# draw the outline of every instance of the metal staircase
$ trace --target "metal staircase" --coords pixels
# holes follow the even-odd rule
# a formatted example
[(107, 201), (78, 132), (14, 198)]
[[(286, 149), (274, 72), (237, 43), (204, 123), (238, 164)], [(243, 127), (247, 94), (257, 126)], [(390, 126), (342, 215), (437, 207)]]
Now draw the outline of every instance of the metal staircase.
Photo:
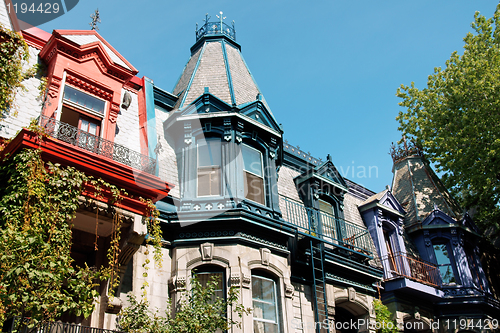
[(313, 293), (315, 305), (315, 311), (316, 333), (330, 333), (329, 326), (327, 302), (323, 255), (324, 251), (324, 243), (318, 240), (310, 239), (311, 260), (311, 264), (313, 272)]

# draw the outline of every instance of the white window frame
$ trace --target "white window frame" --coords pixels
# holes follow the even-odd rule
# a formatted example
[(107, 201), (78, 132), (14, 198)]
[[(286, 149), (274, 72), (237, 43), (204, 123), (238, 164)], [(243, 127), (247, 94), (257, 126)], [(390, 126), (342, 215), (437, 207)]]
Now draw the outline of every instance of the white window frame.
[[(280, 320), (279, 305), (279, 301), (277, 289), (278, 285), (274, 279), (269, 278), (256, 274), (252, 274), (252, 279), (254, 278), (258, 278), (264, 280), (270, 281), (273, 283), (274, 291), (274, 298), (275, 300), (274, 305), (275, 315), (276, 321), (260, 318), (256, 318), (253, 314), (253, 321), (257, 321), (267, 323), (276, 324), (277, 326), (277, 331), (281, 333)], [(273, 303), (253, 298), (253, 289), (252, 292), (252, 305), (253, 307), (253, 302), (258, 302), (266, 304), (271, 304)]]
[[(201, 140), (197, 140), (196, 149), (196, 197), (204, 198), (207, 197), (218, 197), (222, 196), (223, 192), (222, 175), (223, 172), (222, 167), (222, 142), (218, 138), (214, 138), (208, 137), (210, 138), (205, 138)], [(198, 182), (199, 175), (199, 171), (200, 167), (199, 162), (200, 158), (199, 157), (199, 152), (200, 142), (204, 142), (203, 141), (205, 142), (205, 146), (208, 146), (208, 141), (215, 141), (219, 142), (221, 151), (220, 152), (221, 159), (218, 166), (219, 168), (219, 194), (200, 195), (198, 194), (199, 186), (199, 180)], [(205, 167), (212, 167), (216, 165), (211, 165), (213, 166), (202, 166)]]
[[(245, 192), (244, 195), (246, 200), (249, 200), (258, 204), (266, 206), (267, 204), (266, 182), (264, 166), (263, 155), (261, 151), (257, 149), (246, 144), (242, 144), (242, 149), (241, 153), (243, 176), (244, 185), (246, 188), (246, 178), (244, 174), (246, 172), (247, 172), (257, 177), (262, 178), (262, 182), (263, 186), (262, 188), (264, 201), (263, 203), (260, 203), (251, 199), (247, 198)], [(259, 155), (260, 156), (260, 160), (262, 176), (260, 176), (249, 170), (245, 170), (245, 166), (243, 154), (243, 147), (256, 151)]]

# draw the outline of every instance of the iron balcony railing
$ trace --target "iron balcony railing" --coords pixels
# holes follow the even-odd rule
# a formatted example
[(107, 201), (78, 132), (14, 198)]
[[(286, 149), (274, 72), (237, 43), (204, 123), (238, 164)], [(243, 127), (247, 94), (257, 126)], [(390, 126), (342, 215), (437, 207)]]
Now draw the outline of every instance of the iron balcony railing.
[(236, 42), (236, 34), (234, 24), (234, 20), (231, 26), (223, 22), (206, 22), (198, 29), (197, 25), (196, 32), (196, 41), (197, 41), (204, 36), (209, 35), (223, 35), (227, 36)]
[(372, 253), (371, 239), (367, 229), (356, 225), (345, 220), (320, 211), (312, 208), (306, 207), (301, 203), (280, 195), (280, 206), (284, 220), (296, 226), (299, 232), (320, 238), (327, 242), (352, 251), (364, 254), (371, 257)]
[(156, 160), (145, 155), (139, 153), (124, 146), (102, 138), (79, 129), (73, 126), (46, 116), (40, 116), (40, 126), (44, 128), (49, 136), (86, 150), (108, 158), (136, 169), (154, 175), (156, 171)]
[(4, 323), (4, 331), (11, 333), (80, 333), (124, 333), (124, 332), (112, 330), (103, 329), (79, 325), (70, 323), (56, 322), (48, 322), (40, 323), (32, 327), (28, 326), (30, 320), (27, 318), (14, 317)]
[(418, 282), (436, 287), (440, 285), (440, 273), (437, 265), (408, 255), (403, 253), (397, 253), (393, 255), (388, 255), (381, 258), (384, 267), (385, 275), (385, 281), (395, 277), (405, 277)]

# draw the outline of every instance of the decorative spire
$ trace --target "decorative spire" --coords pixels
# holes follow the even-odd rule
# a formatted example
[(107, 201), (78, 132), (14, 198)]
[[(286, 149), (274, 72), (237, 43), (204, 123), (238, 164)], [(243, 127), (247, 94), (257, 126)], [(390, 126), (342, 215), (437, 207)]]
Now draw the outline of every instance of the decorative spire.
[(89, 16), (92, 18), (92, 22), (88, 24), (91, 26), (91, 30), (99, 30), (97, 23), (101, 23), (100, 16), (98, 9), (96, 9), (94, 13), (91, 15)]
[(211, 17), (207, 13), (205, 17), (203, 25), (199, 28), (197, 23), (196, 26), (196, 42), (203, 37), (209, 35), (222, 35), (226, 36), (235, 41), (236, 41), (236, 37), (234, 21), (233, 19), (231, 27), (223, 21), (227, 18), (224, 16), (222, 11), (219, 12), (220, 15), (215, 16), (220, 20), (214, 22), (214, 21), (211, 22), (209, 21)]
[(391, 145), (389, 154), (390, 154), (392, 158), (394, 163), (396, 163), (406, 157), (411, 156), (423, 156), (422, 149), (416, 144), (414, 140), (410, 139), (410, 142), (407, 141), (406, 136), (403, 135), (403, 137), (400, 142), (396, 143), (397, 144), (392, 143)]

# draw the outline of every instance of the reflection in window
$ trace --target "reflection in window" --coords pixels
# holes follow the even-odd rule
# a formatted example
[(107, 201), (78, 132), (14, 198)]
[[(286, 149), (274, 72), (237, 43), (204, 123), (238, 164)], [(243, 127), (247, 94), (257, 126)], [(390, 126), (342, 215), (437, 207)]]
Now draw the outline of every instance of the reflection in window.
[(265, 205), (264, 180), (263, 175), (263, 171), (262, 154), (258, 151), (254, 149), (244, 145), (242, 147), (242, 151), (244, 170), (244, 184), (245, 198), (254, 201), (263, 205)]
[(279, 333), (277, 297), (276, 284), (273, 279), (252, 275), (252, 288), (253, 312), (254, 333)]
[(95, 111), (101, 114), (104, 114), (105, 103), (104, 101), (71, 87), (66, 85), (64, 88), (64, 99), (84, 107), (91, 110)]
[(198, 144), (198, 196), (210, 196), (221, 195), (221, 142), (216, 139), (209, 139), (205, 140), (200, 140)]
[(452, 284), (456, 283), (455, 277), (449, 256), (448, 248), (447, 248), (446, 244), (438, 244), (433, 246), (438, 266), (443, 284)]

